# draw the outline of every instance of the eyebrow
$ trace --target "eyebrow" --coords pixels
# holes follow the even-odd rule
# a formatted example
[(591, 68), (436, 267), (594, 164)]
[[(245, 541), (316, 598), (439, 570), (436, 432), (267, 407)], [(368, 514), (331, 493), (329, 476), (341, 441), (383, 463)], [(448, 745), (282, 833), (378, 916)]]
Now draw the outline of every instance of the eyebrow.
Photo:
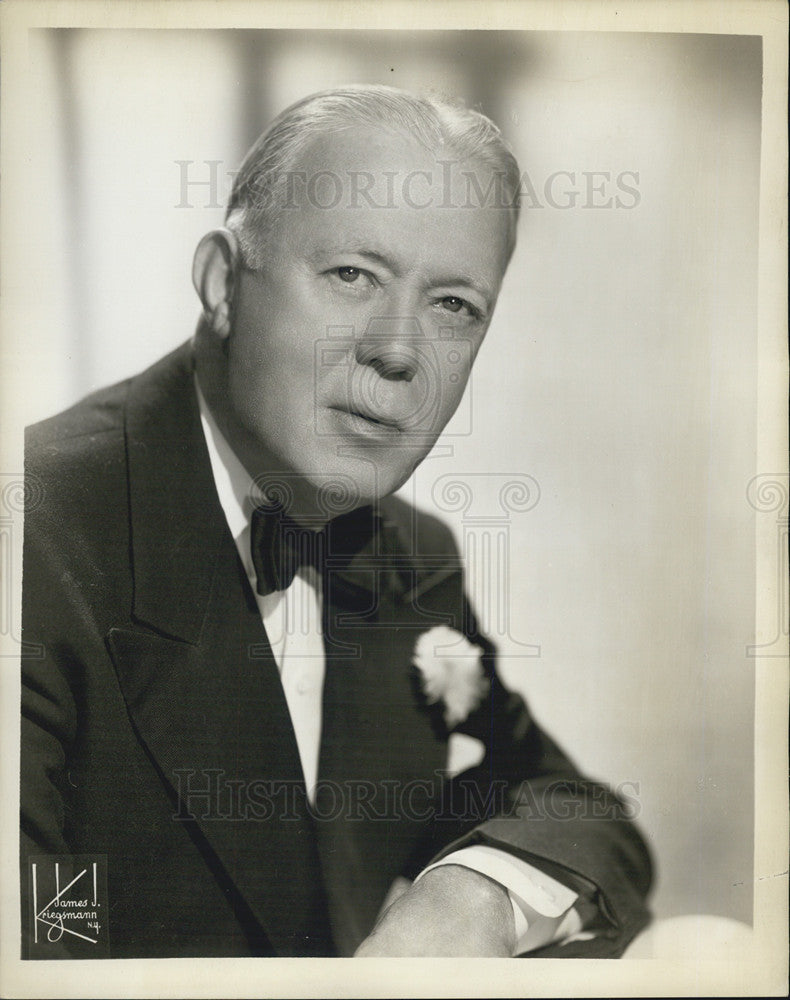
[(311, 256), (317, 258), (323, 256), (350, 253), (381, 264), (394, 272), (397, 270), (392, 260), (384, 251), (380, 251), (367, 243), (346, 242), (342, 244), (324, 245), (317, 247)]

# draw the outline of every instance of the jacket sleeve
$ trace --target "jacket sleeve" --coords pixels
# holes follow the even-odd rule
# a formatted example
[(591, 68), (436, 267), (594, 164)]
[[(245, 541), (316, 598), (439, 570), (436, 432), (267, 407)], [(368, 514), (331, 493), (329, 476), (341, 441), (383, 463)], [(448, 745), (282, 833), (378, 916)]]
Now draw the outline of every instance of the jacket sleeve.
[[(30, 889), (30, 861), (38, 856), (71, 854), (65, 831), (67, 823), (65, 785), (67, 781), (67, 757), (77, 733), (77, 708), (72, 684), (66, 675), (67, 652), (49, 639), (47, 620), (53, 616), (53, 596), (57, 590), (56, 573), (49, 570), (54, 556), (48, 560), (36, 532), (29, 525), (26, 532), (24, 559), (23, 650), (21, 661), (20, 786), (20, 876), (23, 929), (32, 926), (33, 919)], [(48, 955), (53, 958), (70, 956), (69, 939), (65, 934), (60, 942), (48, 945)], [(23, 931), (23, 952), (29, 935)]]
[(578, 892), (582, 899), (592, 904), (593, 921), (584, 925), (591, 932), (587, 939), (549, 945), (529, 955), (552, 957), (618, 957), (650, 919), (646, 903), (653, 873), (649, 849), (630, 817), (628, 804), (604, 785), (585, 776), (535, 720), (523, 698), (503, 686), (496, 671), (496, 652), (493, 643), (481, 632), (467, 600), (463, 597), (463, 630), (469, 640), (481, 648), (483, 665), (491, 684), (487, 698), (455, 731), (479, 739), (487, 750), (481, 763), (451, 779), (450, 790), (433, 822), (424, 858), (429, 864), (462, 847), (479, 842), (516, 855)]

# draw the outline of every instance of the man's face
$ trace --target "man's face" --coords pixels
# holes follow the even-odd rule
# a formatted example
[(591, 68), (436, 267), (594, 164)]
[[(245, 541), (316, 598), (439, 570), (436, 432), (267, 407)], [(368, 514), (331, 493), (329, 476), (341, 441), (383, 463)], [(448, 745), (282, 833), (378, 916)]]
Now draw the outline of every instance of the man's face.
[[(226, 364), (231, 408), (252, 442), (261, 445), (252, 474), (296, 473), (320, 490), (333, 482), (358, 494), (358, 502), (368, 502), (398, 489), (428, 452), (457, 407), (491, 317), (506, 264), (507, 221), (505, 208), (475, 204), (474, 191), (487, 191), (493, 172), (478, 162), (454, 163), (450, 185), (440, 186), (441, 168), (433, 154), (411, 138), (362, 127), (314, 139), (294, 169), (288, 203), (265, 236), (265, 264), (260, 271), (243, 270), (239, 276)], [(477, 185), (471, 185), (461, 171), (474, 172)]]

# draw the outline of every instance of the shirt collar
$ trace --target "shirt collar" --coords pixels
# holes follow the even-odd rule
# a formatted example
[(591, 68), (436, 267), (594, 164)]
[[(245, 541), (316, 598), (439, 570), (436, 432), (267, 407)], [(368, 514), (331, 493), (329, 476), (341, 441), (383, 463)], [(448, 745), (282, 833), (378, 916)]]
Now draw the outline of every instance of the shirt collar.
[(194, 381), (200, 412), (202, 426), (219, 501), (232, 535), (238, 546), (248, 572), (252, 569), (248, 543), (242, 548), (239, 542), (248, 541), (250, 521), (256, 500), (260, 498), (256, 485), (221, 431), (205, 399), (195, 373)]

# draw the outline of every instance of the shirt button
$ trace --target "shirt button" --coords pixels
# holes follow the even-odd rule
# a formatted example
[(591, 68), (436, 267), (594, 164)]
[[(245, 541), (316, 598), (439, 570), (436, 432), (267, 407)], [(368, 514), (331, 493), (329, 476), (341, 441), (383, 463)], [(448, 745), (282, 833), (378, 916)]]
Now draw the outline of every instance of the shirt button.
[(297, 690), (299, 694), (304, 694), (308, 692), (310, 687), (309, 679), (305, 676), (301, 676), (297, 683)]

